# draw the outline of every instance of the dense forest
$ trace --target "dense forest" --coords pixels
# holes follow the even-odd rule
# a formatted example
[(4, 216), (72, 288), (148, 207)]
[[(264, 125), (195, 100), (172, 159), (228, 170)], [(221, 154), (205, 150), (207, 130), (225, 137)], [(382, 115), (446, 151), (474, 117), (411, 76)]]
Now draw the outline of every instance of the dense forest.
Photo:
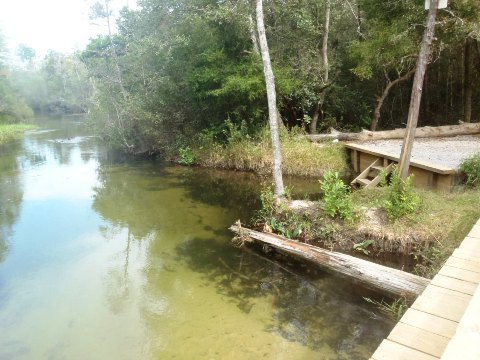
[[(85, 50), (71, 57), (49, 52), (38, 72), (31, 72), (27, 81), (24, 73), (14, 81), (34, 110), (48, 110), (67, 102), (80, 112), (88, 109), (100, 134), (113, 145), (132, 153), (157, 153), (180, 142), (185, 143), (203, 133), (220, 140), (229, 126), (240, 126), (247, 135), (261, 130), (267, 119), (266, 93), (256, 27), (254, 3), (250, 1), (178, 0), (139, 0), (137, 10), (122, 9), (115, 26), (108, 0), (93, 5), (91, 17), (109, 28), (109, 34), (92, 39)], [(288, 128), (298, 126), (312, 133), (325, 131), (330, 127), (351, 130), (363, 128), (384, 129), (404, 126), (407, 117), (413, 74), (427, 15), (422, 1), (404, 0), (298, 0), (282, 1), (264, 1), (266, 31), (276, 82), (278, 108), (284, 125)], [(476, 0), (451, 0), (448, 8), (438, 13), (434, 45), (424, 84), (419, 125), (440, 125), (477, 120), (480, 109), (480, 3)]]

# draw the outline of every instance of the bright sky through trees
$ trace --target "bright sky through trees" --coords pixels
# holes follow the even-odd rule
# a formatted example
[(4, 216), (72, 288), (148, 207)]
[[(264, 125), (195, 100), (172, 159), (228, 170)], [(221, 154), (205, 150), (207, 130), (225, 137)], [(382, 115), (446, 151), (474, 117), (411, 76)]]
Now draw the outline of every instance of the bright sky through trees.
[[(19, 44), (24, 44), (35, 49), (38, 56), (42, 57), (50, 49), (61, 52), (68, 53), (84, 48), (89, 38), (101, 33), (105, 33), (106, 29), (101, 25), (89, 19), (90, 7), (96, 0), (7, 0), (2, 3), (2, 9), (0, 13), (0, 28), (5, 38), (8, 47), (13, 55)], [(119, 9), (128, 5), (131, 9), (135, 4), (135, 0), (112, 0), (111, 7), (116, 15)]]

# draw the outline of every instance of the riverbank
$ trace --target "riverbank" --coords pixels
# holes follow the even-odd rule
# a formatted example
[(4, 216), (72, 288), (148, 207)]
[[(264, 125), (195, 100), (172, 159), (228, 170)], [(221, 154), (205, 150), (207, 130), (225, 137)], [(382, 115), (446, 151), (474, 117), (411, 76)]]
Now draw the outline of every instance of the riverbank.
[(379, 262), (427, 277), (432, 277), (465, 236), (471, 227), (480, 216), (480, 190), (459, 187), (450, 193), (415, 189), (415, 195), (420, 201), (418, 206), (411, 214), (394, 220), (390, 217), (386, 209), (389, 187), (354, 191), (349, 198), (353, 214), (344, 219), (337, 215), (332, 218), (325, 206), (325, 201), (290, 201), (287, 206), (274, 207), (264, 199), (269, 196), (263, 196), (264, 207), (255, 221), (257, 228), (266, 232), (273, 232), (305, 243), (337, 251), (356, 254), (373, 261)]
[[(272, 155), (270, 133), (265, 129), (253, 137), (235, 128), (229, 133), (226, 141), (220, 142), (210, 135), (202, 134), (188, 145), (182, 146), (174, 156), (169, 157), (177, 163), (188, 165), (198, 165), (203, 167), (254, 172), (260, 174), (270, 174), (272, 167)], [(321, 144), (315, 144), (305, 138), (301, 138), (298, 131), (288, 131), (284, 129), (281, 133), (281, 140), (283, 163), (283, 175), (320, 178), (328, 171), (336, 171), (347, 177), (349, 173), (346, 151), (342, 144), (332, 142)]]
[[(412, 194), (419, 202), (405, 205), (413, 208), (409, 216), (399, 216), (394, 219), (387, 214), (386, 207), (392, 187), (381, 187), (373, 189), (354, 191), (349, 197), (352, 207), (352, 215), (346, 222), (337, 216), (332, 218), (322, 207), (322, 200), (318, 202), (297, 209), (293, 212), (285, 209), (277, 209), (278, 213), (271, 211), (257, 229), (275, 232), (304, 242), (338, 251), (353, 252), (379, 262), (386, 263), (428, 277), (432, 276), (463, 238), (471, 226), (480, 216), (480, 210), (477, 205), (480, 200), (480, 191), (460, 186), (449, 192), (415, 189)], [(227, 137), (227, 141), (222, 143), (205, 134), (181, 149), (175, 161), (186, 164), (194, 164), (204, 167), (248, 171), (263, 174), (270, 174), (272, 165), (269, 132), (265, 130), (252, 138), (233, 127)], [(283, 174), (311, 178), (315, 184), (329, 171), (338, 172), (341, 177), (346, 178), (350, 173), (347, 163), (347, 156), (342, 143), (329, 143), (315, 144), (298, 136), (298, 132), (282, 131)], [(315, 198), (323, 192), (318, 184), (318, 190), (315, 194)]]
[(35, 127), (34, 125), (28, 124), (1, 124), (0, 122), (0, 145), (2, 145), (8, 142), (18, 138), (22, 135), (25, 131), (34, 129)]

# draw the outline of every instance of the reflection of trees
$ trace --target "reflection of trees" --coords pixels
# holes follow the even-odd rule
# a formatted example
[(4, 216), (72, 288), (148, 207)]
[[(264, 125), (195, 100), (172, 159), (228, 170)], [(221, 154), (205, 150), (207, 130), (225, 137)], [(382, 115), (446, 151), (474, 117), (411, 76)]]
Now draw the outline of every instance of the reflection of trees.
[(3, 261), (8, 250), (8, 239), (11, 233), (13, 226), (17, 220), (20, 212), (23, 195), (18, 169), (17, 156), (22, 148), (20, 143), (13, 143), (8, 146), (1, 147), (2, 155), (0, 158), (0, 262)]
[[(238, 213), (238, 217), (244, 221), (249, 221), (253, 210), (261, 208), (260, 197), (260, 193), (261, 189), (272, 185), (270, 178), (251, 173), (204, 169), (177, 168), (177, 172), (181, 174), (183, 183), (187, 188), (190, 197), (198, 201), (217, 206), (221, 206), (228, 209), (234, 209)], [(286, 186), (291, 190), (293, 198), (299, 198), (303, 199), (306, 195), (312, 198), (317, 198), (320, 189), (317, 180), (313, 179), (286, 177), (285, 182)]]
[[(320, 274), (311, 274), (293, 267), (285, 269), (256, 254), (233, 248), (228, 241), (231, 236), (226, 229), (238, 217), (249, 219), (253, 209), (258, 208), (259, 179), (255, 175), (184, 168), (163, 168), (151, 163), (139, 163), (135, 165), (102, 165), (99, 170), (100, 184), (96, 190), (93, 207), (110, 225), (105, 230), (105, 238), (123, 242), (119, 248), (120, 264), (112, 268), (107, 277), (108, 299), (112, 311), (121, 312), (132, 299), (139, 265), (144, 280), (141, 291), (144, 297), (142, 317), (159, 339), (168, 338), (170, 334), (158, 335), (172, 324), (164, 310), (185, 312), (189, 305), (179, 302), (178, 297), (191, 290), (194, 285), (192, 279), (200, 274), (200, 280), (209, 287), (213, 286), (224, 300), (234, 303), (242, 312), (255, 314), (267, 303), (272, 304), (274, 315), (264, 329), (279, 334), (284, 338), (305, 345), (316, 350), (324, 347), (334, 349), (340, 359), (368, 357), (392, 324), (382, 317), (372, 320), (360, 297), (353, 298), (351, 284)], [(145, 256), (140, 265), (136, 261), (139, 251)], [(194, 321), (202, 321), (208, 317), (196, 317)], [(170, 341), (178, 341), (178, 336)]]
[(268, 326), (268, 330), (278, 333), (290, 341), (296, 341), (317, 350), (328, 344), (338, 355), (338, 359), (357, 359), (368, 358), (384, 335), (391, 329), (393, 323), (381, 315), (374, 320), (362, 301), (352, 296), (352, 286), (349, 282), (334, 278), (301, 264), (279, 265), (294, 260), (285, 258), (278, 264), (274, 259), (266, 262), (263, 256), (258, 255), (258, 249), (246, 251), (242, 250), (235, 252), (229, 251), (213, 239), (201, 239), (197, 238), (177, 247), (178, 261), (183, 262), (193, 270), (202, 273), (209, 283), (215, 284), (218, 292), (229, 298), (243, 311), (249, 313), (257, 304), (259, 298), (270, 297), (276, 314)]
[[(146, 163), (140, 163), (135, 166), (102, 166), (99, 171), (100, 186), (97, 188), (93, 208), (104, 217), (116, 225), (128, 227), (135, 238), (142, 238), (159, 227), (171, 227), (177, 225), (181, 228), (197, 223), (207, 222), (208, 212), (213, 210), (212, 206), (224, 208), (230, 216), (232, 221), (239, 217), (248, 220), (252, 215), (253, 210), (259, 208), (258, 193), (258, 183), (256, 177), (249, 174), (243, 175), (205, 170), (193, 170), (186, 168), (162, 168), (156, 164)], [(160, 220), (169, 218), (169, 224), (161, 223)], [(200, 206), (205, 206), (205, 212), (198, 211)]]

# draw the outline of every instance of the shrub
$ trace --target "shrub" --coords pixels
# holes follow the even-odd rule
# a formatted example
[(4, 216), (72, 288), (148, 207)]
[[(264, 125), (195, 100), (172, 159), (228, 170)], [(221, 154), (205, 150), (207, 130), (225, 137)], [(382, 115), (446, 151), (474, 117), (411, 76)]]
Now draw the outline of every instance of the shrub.
[[(312, 222), (307, 216), (298, 213), (294, 210), (290, 209), (286, 203), (282, 202), (278, 203), (271, 188), (262, 190), (260, 196), (262, 204), (262, 208), (258, 211), (256, 221), (257, 225), (262, 222), (270, 230), (275, 233), (290, 239), (298, 238), (307, 235), (310, 231), (312, 226)], [(287, 190), (286, 196), (288, 200), (290, 197)]]
[(466, 175), (466, 181), (467, 185), (473, 186), (475, 187), (480, 186), (480, 152), (463, 161), (460, 166), (460, 170)]
[(183, 146), (179, 148), (179, 158), (178, 162), (183, 165), (191, 165), (195, 162), (195, 158), (194, 154), (192, 150), (189, 146)]
[(413, 176), (411, 175), (404, 180), (400, 176), (397, 169), (395, 168), (392, 173), (390, 180), (390, 184), (387, 189), (387, 199), (384, 206), (390, 219), (394, 221), (411, 214), (417, 212), (421, 205), (421, 197), (416, 193), (412, 184)]
[(340, 177), (339, 172), (327, 171), (324, 176), (324, 179), (320, 183), (320, 187), (324, 194), (322, 204), (322, 208), (326, 213), (332, 217), (338, 216), (344, 220), (353, 221), (353, 205), (350, 194), (350, 187), (346, 185)]

